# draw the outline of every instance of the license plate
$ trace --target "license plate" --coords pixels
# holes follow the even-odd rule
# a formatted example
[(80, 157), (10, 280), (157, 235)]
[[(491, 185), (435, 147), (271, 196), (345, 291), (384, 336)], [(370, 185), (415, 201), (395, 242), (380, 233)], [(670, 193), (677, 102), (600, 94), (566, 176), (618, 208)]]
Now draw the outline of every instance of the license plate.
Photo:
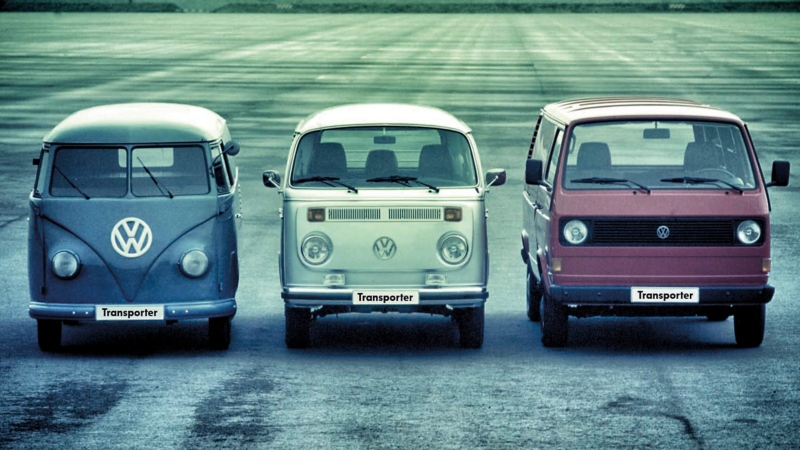
[(699, 288), (684, 288), (662, 287), (631, 287), (631, 303), (699, 303)]
[(143, 320), (164, 320), (164, 305), (123, 306), (113, 305), (98, 305), (95, 309), (96, 321), (120, 321)]
[(419, 291), (354, 291), (352, 297), (352, 301), (354, 305), (419, 305)]

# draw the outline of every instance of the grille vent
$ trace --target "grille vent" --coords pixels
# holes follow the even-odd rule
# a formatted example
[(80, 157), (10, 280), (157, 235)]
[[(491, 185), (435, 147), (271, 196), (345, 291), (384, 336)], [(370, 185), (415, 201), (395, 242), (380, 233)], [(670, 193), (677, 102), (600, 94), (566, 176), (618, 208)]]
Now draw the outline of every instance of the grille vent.
[(380, 208), (327, 208), (327, 220), (332, 221), (373, 221), (381, 219), (381, 212)]
[[(732, 219), (678, 218), (614, 218), (586, 220), (587, 224), (590, 228), (590, 240), (584, 245), (621, 246), (728, 246), (738, 245), (735, 236), (735, 229), (740, 220)], [(669, 227), (669, 236), (663, 239), (658, 237), (657, 230), (661, 225)], [(756, 220), (763, 229), (764, 225), (761, 220)], [(561, 222), (562, 230), (566, 219)], [(563, 231), (560, 238), (563, 243)]]
[(442, 208), (389, 208), (389, 220), (429, 221), (442, 221)]

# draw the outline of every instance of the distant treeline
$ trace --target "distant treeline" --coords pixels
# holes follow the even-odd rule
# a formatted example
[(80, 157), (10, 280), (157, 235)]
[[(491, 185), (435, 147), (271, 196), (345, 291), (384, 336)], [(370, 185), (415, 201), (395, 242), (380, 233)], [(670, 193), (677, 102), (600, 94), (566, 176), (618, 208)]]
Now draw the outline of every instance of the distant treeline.
[[(628, 2), (608, 3), (436, 3), (306, 3), (295, 4), (288, 2), (249, 4), (251, 3), (232, 3), (211, 12), (226, 13), (565, 13), (606, 13), (715, 12), (800, 12), (800, 1), (734, 1), (704, 2), (690, 1), (686, 3), (632, 3)], [(35, 12), (183, 12), (180, 7), (172, 3), (135, 3), (70, 2), (17, 0), (0, 0), (0, 11)]]

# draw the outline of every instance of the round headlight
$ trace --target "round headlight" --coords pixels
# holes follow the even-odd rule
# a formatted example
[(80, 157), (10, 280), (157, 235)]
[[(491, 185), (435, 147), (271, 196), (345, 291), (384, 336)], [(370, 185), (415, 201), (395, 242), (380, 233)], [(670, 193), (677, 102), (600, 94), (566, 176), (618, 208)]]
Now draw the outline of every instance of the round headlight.
[(759, 240), (761, 236), (761, 229), (759, 225), (755, 221), (751, 220), (745, 220), (738, 225), (737, 230), (737, 237), (740, 242), (744, 244), (749, 245), (753, 244)]
[(468, 253), (468, 245), (466, 240), (463, 236), (456, 234), (446, 235), (440, 242), (439, 251), (441, 256), (444, 261), (450, 264), (458, 264), (464, 261)]
[(70, 279), (76, 276), (80, 268), (80, 260), (76, 254), (67, 250), (58, 251), (53, 257), (52, 262), (52, 269), (56, 276), (63, 279)]
[(209, 265), (209, 260), (206, 254), (200, 250), (192, 250), (187, 252), (181, 257), (180, 264), (181, 270), (185, 276), (192, 278), (199, 278), (205, 274)]
[(301, 246), (301, 252), (303, 257), (309, 264), (316, 265), (323, 264), (329, 258), (332, 251), (332, 245), (327, 237), (318, 234), (314, 234), (305, 238)]
[(570, 220), (564, 227), (563, 232), (565, 240), (571, 244), (576, 245), (581, 244), (586, 241), (588, 234), (588, 229), (585, 223), (579, 220)]

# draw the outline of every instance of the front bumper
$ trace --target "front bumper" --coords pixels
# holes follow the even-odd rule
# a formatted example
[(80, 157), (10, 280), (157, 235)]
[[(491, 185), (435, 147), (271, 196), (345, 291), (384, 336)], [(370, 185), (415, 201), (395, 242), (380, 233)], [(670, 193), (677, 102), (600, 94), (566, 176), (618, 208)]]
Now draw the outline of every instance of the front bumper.
[[(287, 306), (296, 307), (339, 306), (345, 307), (353, 305), (352, 296), (355, 289), (329, 288), (285, 288), (281, 295)], [(431, 306), (474, 307), (484, 304), (489, 295), (486, 287), (472, 287), (464, 288), (405, 289), (419, 291), (420, 305), (413, 305), (422, 307)], [(363, 291), (372, 291), (377, 289), (367, 288)], [(403, 291), (404, 289), (399, 288), (392, 291)]]
[[(236, 299), (227, 299), (195, 302), (165, 303), (164, 317), (165, 321), (212, 318), (217, 317), (226, 317), (235, 315), (237, 308)], [(29, 316), (34, 319), (59, 320), (95, 320), (96, 305), (31, 302), (29, 306)], [(117, 306), (147, 306), (147, 304), (130, 304)]]

